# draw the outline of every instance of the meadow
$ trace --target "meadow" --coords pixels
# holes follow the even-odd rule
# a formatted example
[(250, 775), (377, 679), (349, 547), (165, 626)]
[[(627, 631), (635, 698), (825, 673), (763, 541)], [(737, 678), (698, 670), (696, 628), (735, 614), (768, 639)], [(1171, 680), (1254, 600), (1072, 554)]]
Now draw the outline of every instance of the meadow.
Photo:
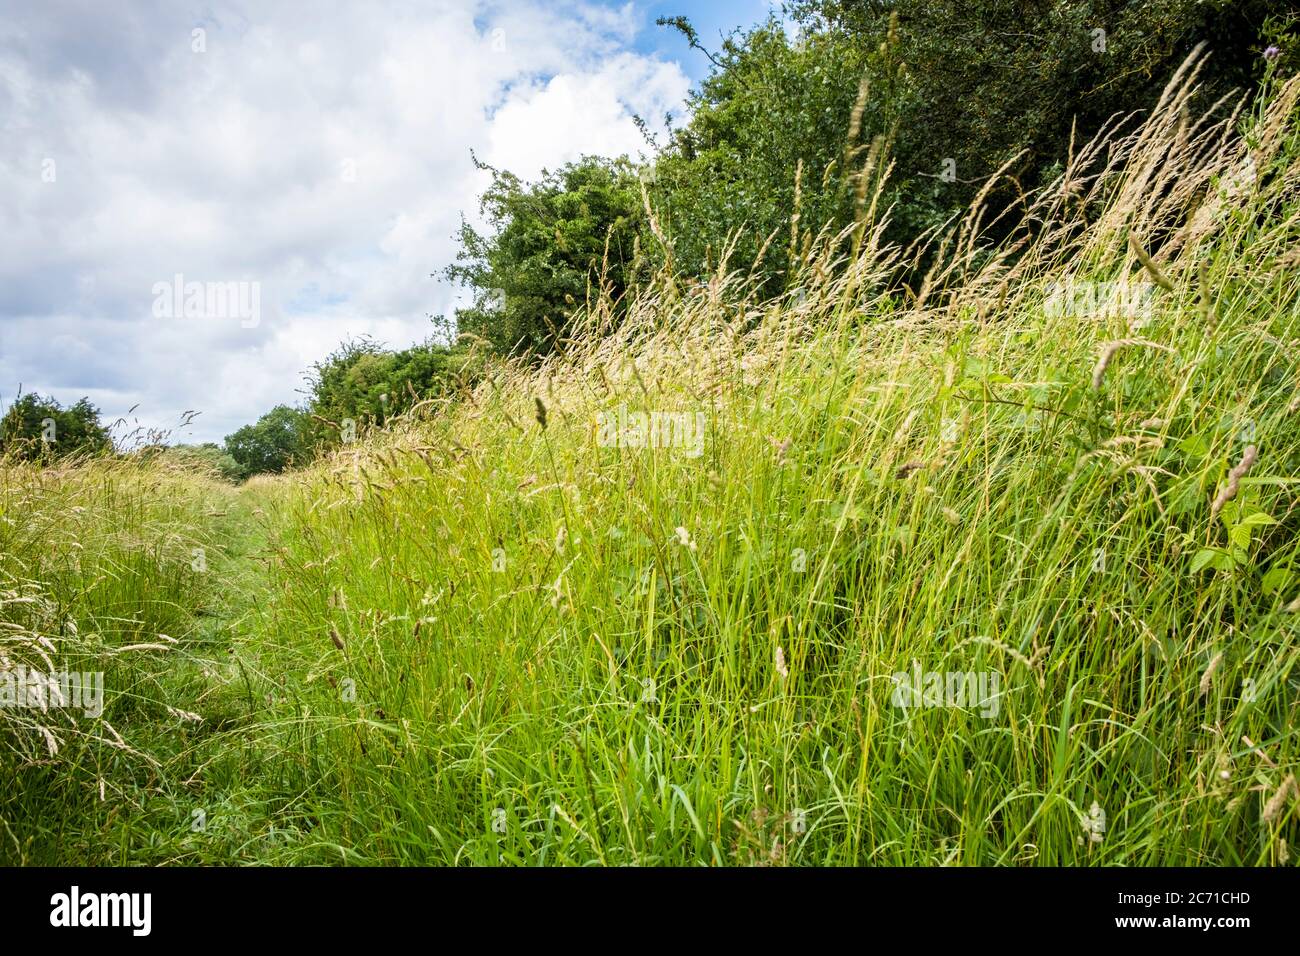
[[(791, 229), (799, 278), (776, 300), (756, 294), (762, 263), (726, 262), (704, 282), (663, 272), (615, 327), (597, 295), (567, 345), (541, 362), (497, 360), (471, 392), (427, 403), (307, 468), (234, 486), (143, 454), (58, 466), (0, 465), (0, 666), (104, 673), (103, 715), (55, 706), (0, 709), (0, 862), (11, 864), (856, 865), (1294, 865), (1300, 839), (1300, 666), (1300, 134), (1300, 79), (1278, 84), (1249, 111), (1215, 124), (1188, 114), (1198, 63), (1193, 57), (1143, 121), (1119, 121), (1074, 152), (1058, 181), (1022, 199), (1022, 225), (994, 246), (982, 203), (915, 250), (883, 245), (882, 167), (862, 173), (862, 218), (847, 235)], [(919, 256), (930, 268), (914, 289), (889, 278)]]

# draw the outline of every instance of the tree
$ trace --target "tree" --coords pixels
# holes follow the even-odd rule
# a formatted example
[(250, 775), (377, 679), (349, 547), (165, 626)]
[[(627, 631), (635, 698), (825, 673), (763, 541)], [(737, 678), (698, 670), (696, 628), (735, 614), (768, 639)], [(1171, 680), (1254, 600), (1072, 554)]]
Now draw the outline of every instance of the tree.
[[(765, 249), (761, 267), (769, 293), (780, 292), (791, 258), (790, 223), (799, 193), (800, 223), (815, 230), (829, 221), (841, 226), (852, 221), (854, 206), (850, 175), (846, 175), (845, 144), (861, 77), (876, 54), (853, 43), (843, 31), (807, 31), (798, 44), (792, 44), (778, 21), (771, 19), (743, 36), (727, 38), (717, 56), (709, 55), (716, 68), (691, 97), (692, 121), (676, 131), (655, 165), (652, 198), (672, 242), (675, 262), (685, 273), (700, 276), (713, 270), (729, 240), (736, 239), (730, 267), (748, 269)], [(682, 17), (660, 21), (694, 39), (694, 32)]]
[(75, 454), (96, 454), (112, 449), (110, 433), (100, 422), (100, 411), (85, 396), (69, 408), (64, 408), (56, 400), (29, 393), (18, 398), (0, 421), (0, 454), (27, 460), (59, 458)]
[(493, 180), (479, 202), (493, 232), (485, 236), (463, 221), (460, 233), (461, 248), (456, 263), (444, 270), (445, 277), (472, 287), (475, 304), (456, 313), (458, 330), (481, 336), (504, 353), (547, 353), (565, 329), (566, 318), (585, 300), (592, 283), (603, 283), (605, 294), (617, 301), (633, 281), (644, 209), (634, 168), (628, 161), (587, 157), (527, 185), (510, 172), (500, 171), (475, 160), (479, 167), (491, 172)]
[(244, 426), (225, 439), (225, 450), (247, 476), (262, 473), (279, 473), (293, 463), (306, 461), (310, 449), (305, 440), (305, 412), (280, 404), (261, 417), (255, 424)]

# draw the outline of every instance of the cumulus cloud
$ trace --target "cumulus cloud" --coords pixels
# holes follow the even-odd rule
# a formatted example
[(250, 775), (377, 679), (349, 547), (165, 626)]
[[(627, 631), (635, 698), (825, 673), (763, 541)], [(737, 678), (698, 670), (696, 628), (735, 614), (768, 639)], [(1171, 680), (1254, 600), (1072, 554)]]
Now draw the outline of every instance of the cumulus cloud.
[[(681, 106), (689, 84), (679, 65), (631, 48), (645, 19), (635, 6), (558, 0), (474, 0), (329, 6), (310, 3), (158, 2), (90, 3), (29, 4), (0, 20), (0, 232), (0, 398), (11, 400), (18, 385), (72, 402), (85, 393), (112, 419), (136, 404), (143, 425), (170, 428), (187, 408), (204, 412), (179, 440), (216, 440), (280, 402), (295, 402), (303, 371), (347, 338), (367, 334), (396, 346), (422, 340), (432, 331), (428, 315), (449, 312), (463, 294), (431, 275), (454, 258), (461, 214), (474, 218), (485, 179), (470, 153), (529, 178), (585, 154), (636, 155), (646, 148), (631, 115), (652, 121)], [(258, 283), (261, 319), (158, 317), (154, 289), (179, 275), (188, 283)]]

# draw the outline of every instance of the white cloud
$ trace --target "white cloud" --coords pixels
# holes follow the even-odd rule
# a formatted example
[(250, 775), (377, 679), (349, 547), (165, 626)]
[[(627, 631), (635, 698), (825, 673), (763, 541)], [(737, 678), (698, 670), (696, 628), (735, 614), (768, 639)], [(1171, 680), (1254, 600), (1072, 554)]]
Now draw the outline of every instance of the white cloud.
[[(88, 393), (111, 420), (138, 402), (141, 423), (168, 428), (186, 408), (204, 411), (184, 440), (216, 440), (280, 402), (297, 401), (302, 371), (348, 337), (367, 334), (400, 347), (431, 333), (427, 315), (448, 311), (459, 294), (432, 274), (454, 259), (460, 214), (474, 218), (485, 175), (473, 166), (469, 151), (527, 177), (589, 153), (635, 155), (646, 148), (630, 114), (653, 121), (681, 103), (689, 84), (679, 67), (628, 50), (641, 21), (632, 4), (615, 7), (560, 0), (519, 0), (322, 8), (316, 4), (181, 4), (151, 0), (122, 11), (89, 4), (35, 5), (0, 24), (0, 232), (0, 398), (11, 399), (17, 385), (71, 402)], [(263, 315), (257, 328), (242, 328), (238, 319), (157, 319), (152, 315), (153, 286), (179, 272), (189, 281), (258, 281)], [(206, 30), (204, 53), (191, 50), (191, 30)], [(46, 159), (53, 160), (54, 182), (43, 181)]]
[(542, 169), (589, 154), (638, 157), (649, 149), (631, 119), (630, 111), (650, 121), (676, 105), (684, 95), (680, 70), (673, 64), (657, 63), (625, 52), (605, 62), (597, 72), (558, 74), (544, 83), (515, 89), (493, 117), (487, 161), (493, 165), (511, 170), (526, 178), (538, 175)]

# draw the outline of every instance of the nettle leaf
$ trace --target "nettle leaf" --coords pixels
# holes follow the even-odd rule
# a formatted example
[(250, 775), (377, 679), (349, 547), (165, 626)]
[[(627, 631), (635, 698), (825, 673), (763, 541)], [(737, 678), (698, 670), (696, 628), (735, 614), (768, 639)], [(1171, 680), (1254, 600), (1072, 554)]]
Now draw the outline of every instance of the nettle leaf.
[(1201, 459), (1210, 453), (1211, 441), (1203, 434), (1195, 434), (1182, 439), (1177, 446), (1180, 451), (1189, 458)]
[(1246, 527), (1258, 527), (1278, 524), (1277, 520), (1267, 513), (1261, 510), (1256, 510), (1240, 519), (1239, 525)]
[(1218, 570), (1231, 571), (1234, 567), (1233, 555), (1221, 549), (1213, 548), (1206, 548), (1198, 552), (1191, 561), (1191, 572), (1196, 573), (1207, 568)]
[[(1240, 523), (1249, 510), (1239, 498), (1225, 503), (1220, 514), (1220, 521), (1227, 527), (1231, 527)], [(1215, 496), (1222, 492), (1224, 485), (1220, 483), (1215, 486)]]
[(1292, 567), (1284, 565), (1272, 568), (1264, 575), (1261, 583), (1262, 593), (1267, 596), (1281, 593), (1288, 592), (1297, 577)]
[(1169, 514), (1176, 516), (1185, 514), (1199, 507), (1201, 500), (1199, 484), (1194, 481), (1182, 481), (1177, 483), (1167, 499)]
[(1275, 519), (1262, 510), (1244, 505), (1230, 523), (1229, 530), (1229, 539), (1234, 548), (1241, 550), (1243, 557), (1239, 559), (1240, 563), (1245, 563), (1244, 553), (1251, 545), (1254, 528), (1278, 524)]
[(1243, 523), (1234, 525), (1229, 530), (1229, 540), (1235, 548), (1246, 549), (1250, 547), (1252, 534), (1250, 526)]

